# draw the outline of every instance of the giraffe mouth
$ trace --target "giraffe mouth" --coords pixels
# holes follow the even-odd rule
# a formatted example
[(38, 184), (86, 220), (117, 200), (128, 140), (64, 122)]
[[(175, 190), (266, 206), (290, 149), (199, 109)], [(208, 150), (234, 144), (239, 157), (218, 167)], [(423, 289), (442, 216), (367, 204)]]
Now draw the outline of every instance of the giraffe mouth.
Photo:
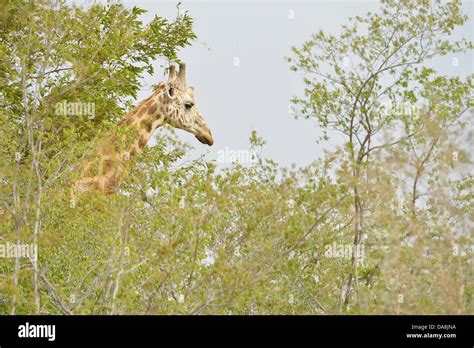
[(204, 134), (196, 135), (196, 138), (202, 143), (207, 145), (212, 146), (214, 142), (212, 136), (210, 132), (208, 134)]

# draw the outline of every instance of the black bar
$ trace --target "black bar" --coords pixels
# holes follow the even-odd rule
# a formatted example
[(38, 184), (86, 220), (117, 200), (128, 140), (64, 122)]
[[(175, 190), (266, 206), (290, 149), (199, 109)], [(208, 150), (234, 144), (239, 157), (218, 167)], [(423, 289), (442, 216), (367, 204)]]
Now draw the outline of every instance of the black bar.
[[(472, 347), (473, 339), (473, 316), (461, 316), (193, 316), (4, 316), (0, 316), (0, 348), (29, 345), (62, 346), (75, 344), (79, 346), (103, 345), (115, 345), (142, 346), (148, 344), (164, 344), (171, 345), (184, 344), (190, 346), (201, 345), (221, 345), (229, 343), (246, 345), (253, 344), (262, 345), (267, 344), (272, 345), (276, 344), (289, 346), (304, 345), (320, 345), (365, 346), (369, 345), (384, 346), (415, 346)], [(26, 322), (33, 335), (37, 335), (31, 325), (55, 325), (54, 342), (46, 337), (19, 337), (20, 325), (22, 325), (24, 335), (27, 327)], [(409, 338), (406, 334), (421, 334), (427, 337)], [(433, 337), (439, 334), (455, 334), (457, 337)]]

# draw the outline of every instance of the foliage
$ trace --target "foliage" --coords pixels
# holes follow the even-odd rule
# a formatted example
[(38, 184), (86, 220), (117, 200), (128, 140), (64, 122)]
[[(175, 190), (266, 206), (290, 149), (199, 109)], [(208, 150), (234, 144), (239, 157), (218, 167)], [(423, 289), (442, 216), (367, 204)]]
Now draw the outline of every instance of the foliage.
[[(199, 158), (186, 163), (183, 159), (189, 148), (167, 129), (157, 131), (157, 144), (136, 158), (120, 190), (112, 196), (90, 191), (70, 206), (68, 188), (75, 174), (73, 167), (106, 134), (117, 131), (116, 120), (128, 110), (138, 91), (141, 74), (153, 71), (151, 63), (157, 58), (177, 61), (177, 51), (193, 41), (192, 20), (185, 13), (172, 22), (157, 16), (145, 26), (140, 20), (141, 8), (126, 9), (122, 4), (94, 5), (86, 9), (61, 2), (52, 8), (48, 1), (29, 2), (1, 0), (0, 67), (0, 205), (4, 215), (0, 222), (0, 244), (21, 242), (38, 246), (38, 259), (0, 258), (0, 313), (19, 314), (52, 313), (79, 314), (291, 314), (472, 313), (471, 259), (473, 196), (472, 160), (465, 143), (473, 79), (441, 76), (425, 64), (430, 57), (466, 50), (472, 46), (467, 41), (452, 42), (448, 35), (467, 20), (456, 1), (444, 5), (429, 1), (382, 1), (380, 12), (354, 18), (338, 37), (319, 32), (289, 58), (293, 70), (305, 73), (305, 97), (295, 99), (301, 116), (315, 119), (328, 137), (332, 129), (344, 135), (343, 146), (303, 168), (285, 168), (257, 154), (266, 143), (255, 131), (249, 136), (250, 147), (257, 153), (256, 160), (244, 166), (237, 163), (218, 171), (214, 162)], [(64, 101), (94, 102), (96, 112), (93, 118), (55, 114), (54, 104)], [(400, 113), (400, 104), (412, 111)]]
[[(458, 77), (439, 76), (429, 64), (430, 59), (437, 56), (465, 52), (472, 48), (472, 43), (465, 40), (453, 41), (450, 36), (455, 28), (464, 24), (468, 17), (460, 12), (460, 1), (393, 1), (381, 1), (380, 13), (368, 13), (366, 17), (352, 17), (339, 36), (330, 35), (321, 30), (299, 48), (292, 49), (295, 56), (288, 58), (292, 70), (304, 73), (305, 90), (303, 98), (294, 98), (299, 117), (314, 118), (323, 131), (322, 141), (328, 140), (329, 131), (343, 136), (344, 144), (338, 157), (341, 168), (338, 174), (351, 189), (353, 224), (352, 232), (354, 249), (364, 245), (386, 246), (387, 251), (375, 253), (368, 271), (355, 252), (352, 256), (347, 278), (341, 287), (342, 301), (348, 311), (354, 305), (356, 311), (372, 310), (367, 303), (377, 299), (386, 305), (392, 300), (397, 312), (438, 312), (443, 309), (463, 313), (471, 304), (463, 289), (468, 285), (470, 259), (468, 255), (471, 225), (461, 223), (464, 214), (452, 207), (452, 200), (459, 192), (454, 183), (469, 182), (468, 168), (472, 159), (464, 153), (465, 142), (456, 142), (456, 137), (463, 135), (459, 128), (469, 122), (472, 111), (470, 96), (473, 86), (473, 76), (468, 76), (464, 82)], [(449, 212), (451, 219), (458, 222), (452, 224), (438, 217), (439, 212)], [(465, 258), (462, 262), (459, 253), (453, 258), (452, 251), (462, 247)], [(372, 273), (376, 269), (380, 281), (372, 285)], [(391, 293), (382, 299), (372, 286), (378, 286), (382, 294)], [(453, 284), (460, 291), (455, 294), (447, 290)], [(433, 264), (429, 267), (428, 255), (433, 255)], [(404, 296), (409, 298), (410, 304), (405, 304)], [(439, 289), (441, 283), (445, 288)]]

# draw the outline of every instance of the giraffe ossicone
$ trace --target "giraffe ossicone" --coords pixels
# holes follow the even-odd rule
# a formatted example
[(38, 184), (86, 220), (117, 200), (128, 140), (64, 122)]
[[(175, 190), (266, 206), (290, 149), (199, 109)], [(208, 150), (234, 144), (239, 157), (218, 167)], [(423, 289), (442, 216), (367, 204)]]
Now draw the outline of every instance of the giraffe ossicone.
[(122, 135), (111, 135), (105, 138), (91, 156), (77, 167), (80, 172), (80, 178), (73, 183), (71, 190), (71, 201), (75, 202), (77, 193), (95, 189), (111, 194), (120, 184), (126, 171), (129, 167), (130, 159), (140, 154), (154, 133), (156, 129), (166, 124), (193, 134), (202, 143), (211, 146), (214, 141), (210, 130), (196, 106), (194, 88), (187, 85), (186, 80), (186, 67), (184, 63), (180, 63), (178, 73), (174, 65), (170, 65), (168, 80), (157, 85), (151, 96), (140, 102), (134, 110), (123, 117), (118, 126), (132, 131)]

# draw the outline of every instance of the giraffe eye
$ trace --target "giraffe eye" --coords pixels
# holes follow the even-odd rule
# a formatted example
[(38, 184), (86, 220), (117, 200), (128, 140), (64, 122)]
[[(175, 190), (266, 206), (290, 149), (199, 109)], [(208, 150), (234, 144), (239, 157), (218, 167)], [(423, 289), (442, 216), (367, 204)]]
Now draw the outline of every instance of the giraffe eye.
[(192, 103), (186, 103), (185, 106), (186, 109), (190, 109), (195, 105)]
[(168, 92), (169, 94), (169, 96), (173, 97), (174, 93), (174, 88), (169, 88)]

